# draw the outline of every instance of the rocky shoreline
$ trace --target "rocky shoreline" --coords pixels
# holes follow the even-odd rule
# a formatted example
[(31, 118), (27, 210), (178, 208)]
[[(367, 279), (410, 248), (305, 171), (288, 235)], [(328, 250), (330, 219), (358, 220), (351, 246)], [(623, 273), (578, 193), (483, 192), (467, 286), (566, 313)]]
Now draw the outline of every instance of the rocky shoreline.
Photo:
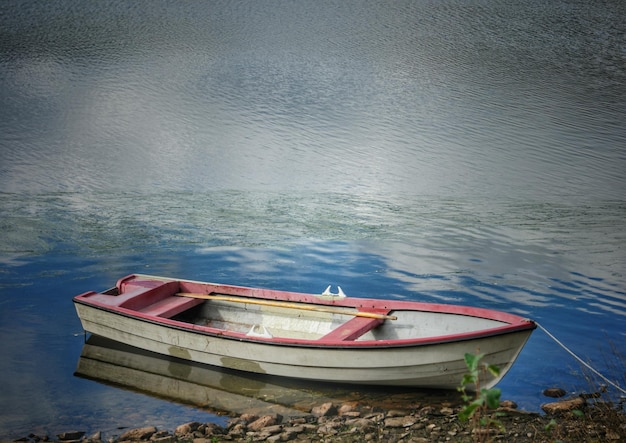
[(226, 426), (209, 423), (190, 422), (179, 425), (172, 432), (151, 426), (121, 430), (118, 435), (104, 435), (101, 431), (88, 436), (83, 431), (68, 431), (53, 437), (32, 434), (15, 440), (21, 442), (98, 443), (140, 442), (169, 443), (187, 442), (194, 443), (239, 442), (389, 442), (397, 443), (498, 441), (503, 442), (613, 442), (626, 441), (626, 415), (623, 410), (623, 406), (597, 400), (590, 401), (587, 396), (582, 395), (567, 399), (548, 403), (542, 406), (546, 414), (530, 413), (517, 410), (514, 402), (502, 401), (499, 409), (490, 412), (490, 417), (495, 417), (500, 426), (487, 428), (468, 422), (462, 422), (457, 418), (462, 406), (453, 404), (431, 405), (416, 405), (410, 410), (391, 409), (387, 410), (351, 402), (336, 405), (330, 402), (313, 407), (308, 416), (291, 418), (273, 414), (264, 415), (245, 414), (231, 418)]

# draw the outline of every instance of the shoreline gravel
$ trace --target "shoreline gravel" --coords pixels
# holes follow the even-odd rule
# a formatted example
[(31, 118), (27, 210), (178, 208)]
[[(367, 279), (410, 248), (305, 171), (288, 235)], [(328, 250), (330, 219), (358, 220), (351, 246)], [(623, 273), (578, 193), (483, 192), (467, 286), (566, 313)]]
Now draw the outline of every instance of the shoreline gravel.
[(340, 404), (326, 403), (313, 407), (310, 414), (302, 417), (283, 417), (277, 414), (245, 414), (232, 417), (224, 427), (213, 423), (187, 422), (171, 430), (158, 429), (154, 425), (130, 429), (119, 429), (117, 435), (98, 432), (88, 435), (82, 431), (69, 431), (53, 436), (31, 434), (14, 440), (14, 442), (107, 443), (135, 442), (174, 443), (263, 442), (387, 442), (391, 443), (462, 442), (488, 441), (529, 443), (544, 442), (626, 442), (626, 416), (622, 406), (595, 399), (591, 401), (583, 395), (542, 405), (545, 414), (519, 411), (513, 402), (503, 401), (500, 408), (490, 412), (489, 416), (499, 421), (501, 427), (484, 428), (468, 422), (461, 422), (457, 416), (462, 406), (446, 403), (437, 406), (427, 405), (416, 405), (411, 410), (401, 409), (384, 409), (353, 402)]

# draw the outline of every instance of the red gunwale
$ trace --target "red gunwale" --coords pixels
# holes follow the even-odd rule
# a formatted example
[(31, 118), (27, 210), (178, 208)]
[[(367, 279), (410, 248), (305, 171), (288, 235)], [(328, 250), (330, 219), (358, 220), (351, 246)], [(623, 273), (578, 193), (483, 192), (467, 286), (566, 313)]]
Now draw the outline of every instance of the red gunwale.
[(505, 312), (468, 306), (392, 300), (357, 298), (325, 299), (315, 295), (300, 293), (238, 286), (196, 282), (141, 275), (131, 275), (118, 280), (117, 289), (122, 289), (135, 278), (159, 279), (164, 282), (176, 281), (180, 284), (179, 292), (214, 293), (260, 299), (312, 304), (325, 306), (361, 308), (366, 311), (371, 309), (393, 311), (415, 311), (454, 314), (500, 321), (507, 324), (493, 328), (464, 333), (409, 339), (347, 341), (318, 339), (314, 340), (280, 338), (252, 337), (242, 333), (188, 323), (157, 316), (91, 299), (91, 297), (106, 295), (107, 291), (103, 293), (87, 292), (73, 297), (74, 302), (143, 321), (159, 324), (173, 329), (191, 331), (208, 336), (272, 345), (326, 348), (359, 349), (367, 348), (425, 346), (452, 342), (472, 340), (487, 337), (536, 329), (536, 324), (531, 320)]

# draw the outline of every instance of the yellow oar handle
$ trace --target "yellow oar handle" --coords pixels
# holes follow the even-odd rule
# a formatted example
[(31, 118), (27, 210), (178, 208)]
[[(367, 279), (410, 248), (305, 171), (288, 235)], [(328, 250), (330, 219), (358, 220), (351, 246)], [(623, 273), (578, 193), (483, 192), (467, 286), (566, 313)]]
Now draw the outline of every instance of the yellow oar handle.
[(397, 320), (396, 316), (375, 313), (373, 312), (351, 311), (343, 309), (320, 305), (291, 302), (285, 302), (270, 300), (256, 299), (214, 294), (190, 293), (181, 293), (175, 294), (179, 296), (211, 300), (215, 300), (239, 303), (251, 304), (284, 308), (323, 312), (347, 315), (358, 317), (362, 317), (389, 320)]

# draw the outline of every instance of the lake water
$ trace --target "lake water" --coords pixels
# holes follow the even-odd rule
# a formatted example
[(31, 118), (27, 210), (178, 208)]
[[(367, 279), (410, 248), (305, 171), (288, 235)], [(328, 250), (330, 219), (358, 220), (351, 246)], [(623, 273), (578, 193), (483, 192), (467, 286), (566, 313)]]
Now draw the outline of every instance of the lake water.
[[(586, 1), (269, 1), (180, 2), (168, 1), (3, 1), (0, 7), (0, 375), (0, 438), (19, 437), (31, 431), (108, 430), (147, 423), (170, 428), (183, 422), (221, 420), (202, 409), (74, 376), (85, 341), (70, 298), (87, 290), (106, 290), (121, 276), (135, 272), (306, 292), (320, 292), (329, 284), (340, 285), (348, 295), (457, 303), (509, 311), (535, 319), (611, 380), (625, 387), (626, 311), (626, 3)], [(585, 373), (574, 359), (538, 329), (499, 388), (526, 410), (539, 410), (542, 389), (556, 384), (572, 392), (591, 389)]]

